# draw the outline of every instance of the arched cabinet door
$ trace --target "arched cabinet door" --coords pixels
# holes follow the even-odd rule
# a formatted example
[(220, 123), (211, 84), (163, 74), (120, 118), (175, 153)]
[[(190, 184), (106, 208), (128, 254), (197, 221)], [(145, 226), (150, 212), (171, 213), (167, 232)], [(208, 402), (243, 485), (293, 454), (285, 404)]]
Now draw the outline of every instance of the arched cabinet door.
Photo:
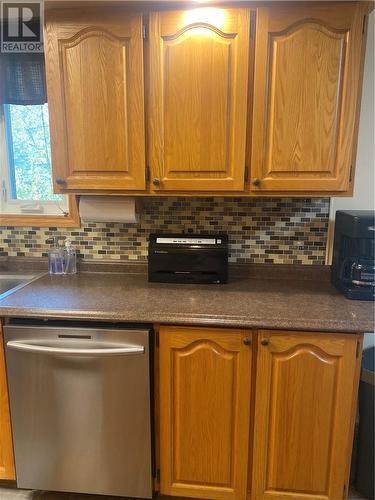
[(149, 158), (152, 176), (154, 180), (153, 187), (155, 191), (235, 191), (244, 189), (244, 179), (246, 136), (246, 114), (249, 48), (249, 23), (250, 15), (248, 9), (199, 8), (184, 11), (156, 12), (150, 14), (149, 143)]
[(341, 500), (347, 491), (347, 484), (353, 434), (353, 411), (358, 385), (358, 372), (360, 348), (359, 337), (355, 335), (340, 335), (317, 333), (259, 331), (257, 364), (252, 486), (252, 499), (261, 500)]
[(251, 332), (243, 330), (200, 328), (163, 327), (159, 333), (160, 345), (160, 485), (161, 494), (215, 500), (246, 500), (249, 423), (250, 419), (251, 363), (252, 348), (249, 344)]
[(59, 10), (46, 12), (46, 68), (50, 119), (52, 159), (55, 190), (118, 190), (145, 189), (144, 104), (142, 14), (130, 12), (118, 7), (105, 8), (89, 7), (84, 10)]
[(336, 6), (329, 4), (309, 2), (299, 5), (297, 1), (286, 5), (276, 5), (258, 8), (255, 63), (251, 166), (251, 189), (256, 192), (269, 191), (307, 191), (345, 191), (349, 189), (351, 168), (354, 160), (357, 128), (357, 113), (361, 84), (361, 55), (364, 43), (362, 30), (364, 11), (359, 2), (343, 3)]

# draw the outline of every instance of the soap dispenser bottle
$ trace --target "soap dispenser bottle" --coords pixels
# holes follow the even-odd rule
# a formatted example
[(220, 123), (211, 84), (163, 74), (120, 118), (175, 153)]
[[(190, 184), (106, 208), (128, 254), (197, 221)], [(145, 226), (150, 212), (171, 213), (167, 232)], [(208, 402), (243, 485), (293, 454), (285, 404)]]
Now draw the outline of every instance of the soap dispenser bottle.
[(48, 270), (49, 274), (57, 274), (59, 275), (64, 274), (64, 251), (63, 247), (59, 245), (58, 241), (58, 237), (55, 236), (53, 239), (53, 243), (51, 247), (48, 252)]
[(77, 263), (76, 250), (72, 245), (71, 241), (66, 239), (65, 244), (65, 261), (64, 274), (76, 274), (77, 272)]

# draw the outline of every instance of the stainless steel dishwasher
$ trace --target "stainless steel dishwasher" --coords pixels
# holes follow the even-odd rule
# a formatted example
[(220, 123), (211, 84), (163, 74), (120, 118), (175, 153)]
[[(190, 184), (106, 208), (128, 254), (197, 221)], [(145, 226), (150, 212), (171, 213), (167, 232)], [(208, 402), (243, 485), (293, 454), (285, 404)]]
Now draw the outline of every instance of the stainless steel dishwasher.
[(6, 355), (17, 479), (17, 485), (21, 488), (125, 496), (143, 498), (152, 498), (149, 344), (149, 329), (119, 329), (114, 327), (106, 328), (60, 324), (16, 324), (5, 325)]

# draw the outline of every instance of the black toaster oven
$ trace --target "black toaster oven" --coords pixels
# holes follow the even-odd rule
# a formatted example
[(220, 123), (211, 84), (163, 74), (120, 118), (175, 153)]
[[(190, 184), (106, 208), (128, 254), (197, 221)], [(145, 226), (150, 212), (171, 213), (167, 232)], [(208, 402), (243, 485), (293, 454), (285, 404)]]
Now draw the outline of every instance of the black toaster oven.
[(150, 235), (148, 259), (148, 277), (150, 282), (181, 283), (226, 283), (228, 278), (228, 236), (224, 234), (208, 235), (186, 234), (162, 234), (154, 233)]

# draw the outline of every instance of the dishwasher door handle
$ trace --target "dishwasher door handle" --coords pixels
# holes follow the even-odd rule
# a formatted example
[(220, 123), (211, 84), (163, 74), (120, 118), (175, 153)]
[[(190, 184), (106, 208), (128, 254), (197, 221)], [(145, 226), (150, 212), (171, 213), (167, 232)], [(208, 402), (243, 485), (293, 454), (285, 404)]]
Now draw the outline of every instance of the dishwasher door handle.
[(33, 353), (50, 354), (57, 354), (75, 356), (111, 356), (122, 355), (143, 354), (145, 350), (144, 346), (111, 347), (105, 348), (95, 348), (91, 349), (83, 348), (57, 347), (45, 346), (17, 341), (8, 341), (7, 346), (9, 349)]

